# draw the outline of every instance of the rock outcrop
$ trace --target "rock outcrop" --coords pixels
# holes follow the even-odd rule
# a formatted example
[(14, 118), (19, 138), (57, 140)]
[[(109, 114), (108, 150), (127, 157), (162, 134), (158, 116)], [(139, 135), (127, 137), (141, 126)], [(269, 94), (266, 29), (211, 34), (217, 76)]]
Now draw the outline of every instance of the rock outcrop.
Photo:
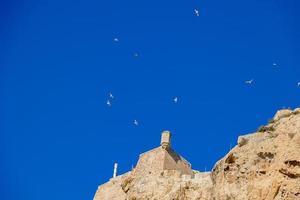
[[(201, 172), (193, 170), (191, 175), (189, 171), (182, 170), (173, 164), (168, 168), (163, 167), (158, 169), (149, 168), (156, 173), (139, 175), (133, 170), (125, 174), (113, 178), (107, 183), (100, 185), (95, 195), (94, 200), (232, 200), (300, 200), (300, 108), (293, 110), (279, 110), (271, 121), (266, 126), (262, 126), (254, 133), (241, 136), (238, 138), (237, 145), (223, 158), (217, 162), (211, 172)], [(160, 153), (168, 149), (158, 149)], [(180, 161), (188, 163), (184, 159)]]

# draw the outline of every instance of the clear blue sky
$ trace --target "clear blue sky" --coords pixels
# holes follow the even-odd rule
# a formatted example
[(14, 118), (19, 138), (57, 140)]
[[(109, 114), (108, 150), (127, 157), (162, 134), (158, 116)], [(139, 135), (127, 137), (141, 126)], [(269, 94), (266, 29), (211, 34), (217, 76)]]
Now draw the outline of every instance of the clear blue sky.
[[(98, 185), (107, 181), (112, 176), (113, 162), (118, 162), (120, 173), (128, 171), (136, 162), (139, 154), (159, 145), (161, 131), (170, 130), (173, 134), (173, 148), (191, 162), (194, 169), (203, 170), (208, 169), (229, 150), (230, 144), (235, 146), (238, 135), (251, 132), (271, 118), (276, 110), (285, 107), (300, 107), (300, 87), (296, 86), (300, 79), (300, 0), (203, 0), (199, 1), (181, 0), (154, 0), (150, 1), (132, 0), (127, 1), (79, 0), (23, 1), (12, 0), (0, 2), (0, 120), (0, 200), (70, 200), (92, 199)], [(105, 105), (110, 91), (115, 95), (111, 107)], [(244, 81), (254, 79), (253, 85), (246, 85)], [(201, 10), (198, 18), (194, 13), (194, 8)], [(179, 99), (177, 105), (171, 101), (176, 95)], [(139, 126), (132, 125), (135, 118), (139, 121)], [(113, 42), (114, 38), (118, 38), (120, 42)]]

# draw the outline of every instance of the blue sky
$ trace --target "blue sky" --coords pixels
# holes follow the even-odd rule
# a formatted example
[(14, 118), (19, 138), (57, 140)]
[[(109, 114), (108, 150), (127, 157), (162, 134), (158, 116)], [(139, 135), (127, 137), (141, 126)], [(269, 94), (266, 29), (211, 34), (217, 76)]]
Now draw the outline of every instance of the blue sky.
[[(296, 0), (247, 0), (181, 1), (159, 0), (145, 1), (131, 0), (98, 1), (94, 0), (76, 1), (59, 0), (45, 1), (12, 1), (0, 2), (0, 118), (0, 200), (15, 200), (92, 199), (98, 185), (107, 181), (112, 175), (113, 163), (118, 161), (120, 174), (128, 171), (136, 162), (139, 154), (159, 145), (160, 135), (163, 130), (171, 130), (173, 148), (192, 163), (193, 168), (199, 170), (210, 169), (236, 142), (238, 135), (252, 132), (271, 118), (276, 110), (286, 107), (300, 107), (300, 87), (296, 86), (300, 79), (300, 13), (300, 2)], [(105, 105), (110, 91), (114, 96), (111, 107)], [(195, 16), (194, 9), (199, 9), (200, 17)], [(176, 95), (179, 99), (176, 105), (172, 100)], [(133, 124), (133, 119), (139, 120), (138, 127)], [(251, 85), (244, 82), (251, 79), (255, 79)], [(114, 42), (114, 38), (118, 38), (120, 42)]]

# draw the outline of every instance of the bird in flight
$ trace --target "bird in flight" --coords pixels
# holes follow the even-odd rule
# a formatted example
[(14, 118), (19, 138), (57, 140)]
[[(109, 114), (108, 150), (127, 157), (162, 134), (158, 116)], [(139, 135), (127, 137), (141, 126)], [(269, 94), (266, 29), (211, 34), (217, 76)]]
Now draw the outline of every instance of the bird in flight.
[(194, 9), (195, 15), (198, 16), (199, 16), (199, 10), (198, 9)]
[(114, 97), (112, 93), (110, 91), (109, 96), (112, 100)]
[(250, 80), (246, 80), (245, 83), (248, 84), (253, 84), (251, 83), (255, 80), (252, 79)]
[(118, 38), (114, 38), (114, 42), (119, 42), (119, 39)]
[(107, 100), (106, 105), (107, 103), (107, 107), (108, 105), (110, 108), (111, 104), (110, 100)]
[(174, 103), (177, 103), (178, 101), (178, 97), (176, 97), (173, 99)]
[(133, 123), (135, 126), (138, 126), (139, 124), (137, 120), (134, 120)]

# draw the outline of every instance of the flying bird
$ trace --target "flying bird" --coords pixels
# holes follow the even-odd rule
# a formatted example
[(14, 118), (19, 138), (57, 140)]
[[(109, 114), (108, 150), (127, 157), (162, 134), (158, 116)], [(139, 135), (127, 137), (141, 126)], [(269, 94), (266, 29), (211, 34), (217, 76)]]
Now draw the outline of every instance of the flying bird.
[(107, 103), (107, 107), (108, 105), (110, 108), (111, 104), (110, 100), (107, 100), (106, 105)]
[(109, 96), (112, 100), (114, 97), (112, 93), (110, 91)]
[(133, 122), (135, 126), (138, 126), (139, 124), (137, 120), (134, 120)]
[(199, 16), (199, 10), (198, 9), (194, 9), (195, 15), (198, 16)]
[(253, 84), (251, 83), (255, 80), (252, 79), (250, 80), (246, 80), (245, 83), (248, 84)]
[(173, 99), (174, 103), (177, 103), (178, 101), (178, 97), (176, 97)]

